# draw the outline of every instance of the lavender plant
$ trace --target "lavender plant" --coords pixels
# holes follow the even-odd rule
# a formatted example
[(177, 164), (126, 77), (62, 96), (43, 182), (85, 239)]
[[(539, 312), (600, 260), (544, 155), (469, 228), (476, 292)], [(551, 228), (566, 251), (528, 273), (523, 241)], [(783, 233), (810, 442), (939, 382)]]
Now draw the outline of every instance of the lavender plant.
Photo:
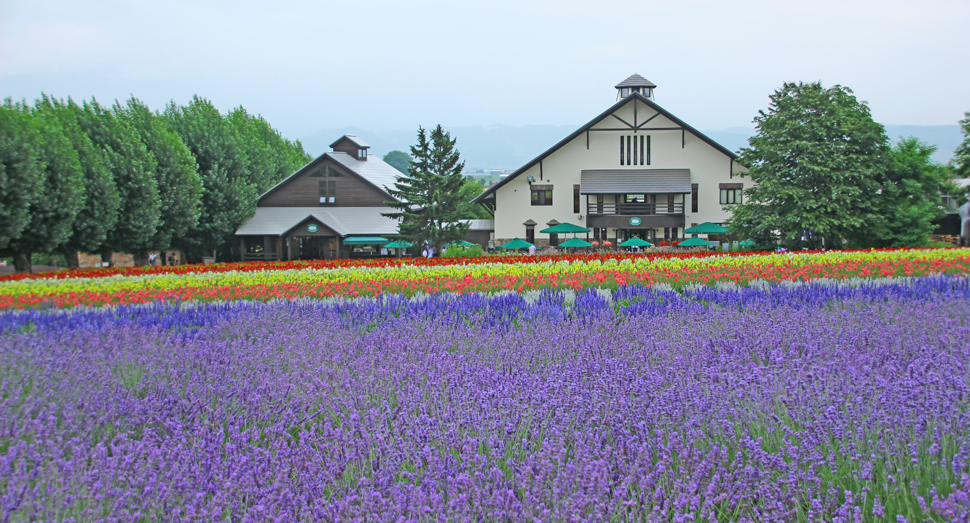
[(3, 521), (58, 520), (413, 521), (960, 521), (970, 516), (970, 279), (945, 276), (902, 280), (836, 282), (674, 290), (622, 287), (614, 292), (395, 297), (376, 300), (138, 306), (96, 310), (30, 311), (0, 315), (0, 504)]

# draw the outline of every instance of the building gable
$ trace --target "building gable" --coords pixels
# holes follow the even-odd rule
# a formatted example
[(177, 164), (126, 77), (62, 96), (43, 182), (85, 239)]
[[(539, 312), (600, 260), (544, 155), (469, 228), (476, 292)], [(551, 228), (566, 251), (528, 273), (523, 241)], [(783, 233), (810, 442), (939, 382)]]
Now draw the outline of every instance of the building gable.
[(649, 133), (678, 134), (682, 146), (686, 143), (688, 136), (696, 137), (727, 157), (732, 163), (737, 159), (737, 155), (687, 124), (649, 99), (637, 93), (633, 93), (619, 101), (601, 114), (531, 161), (509, 175), (499, 183), (491, 187), (472, 201), (476, 203), (482, 203), (487, 199), (493, 197), (496, 191), (530, 169), (540, 164), (545, 159), (563, 147), (584, 135), (588, 149), (591, 134), (601, 131), (617, 132), (622, 131), (638, 134)]
[(387, 201), (398, 201), (389, 195), (385, 189), (388, 182), (393, 180), (395, 169), (378, 158), (370, 157), (367, 162), (360, 161), (343, 152), (328, 152), (315, 159), (262, 195), (257, 202), (257, 207), (307, 207), (318, 206), (322, 208), (337, 207), (384, 207)]

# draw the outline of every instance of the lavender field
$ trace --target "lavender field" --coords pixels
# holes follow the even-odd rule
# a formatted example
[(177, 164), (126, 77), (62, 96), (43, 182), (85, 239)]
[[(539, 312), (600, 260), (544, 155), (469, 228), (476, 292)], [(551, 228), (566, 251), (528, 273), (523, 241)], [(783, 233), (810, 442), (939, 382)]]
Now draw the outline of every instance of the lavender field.
[(903, 280), (829, 282), (672, 290), (623, 287), (618, 290), (360, 300), (141, 306), (0, 314), (0, 503), (5, 521), (708, 521), (967, 521), (970, 510), (970, 277), (938, 276)]

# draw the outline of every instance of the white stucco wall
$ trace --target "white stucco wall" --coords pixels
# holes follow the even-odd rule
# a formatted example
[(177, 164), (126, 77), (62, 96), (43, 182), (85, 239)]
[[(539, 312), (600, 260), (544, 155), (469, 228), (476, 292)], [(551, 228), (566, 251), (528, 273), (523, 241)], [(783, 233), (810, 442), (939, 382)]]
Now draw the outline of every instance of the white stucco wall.
[[(730, 215), (719, 202), (719, 183), (743, 183), (745, 188), (751, 184), (750, 180), (731, 175), (732, 163), (731, 158), (688, 131), (682, 147), (682, 133), (677, 124), (661, 114), (646, 124), (646, 128), (673, 128), (667, 131), (645, 130), (637, 132), (651, 137), (650, 165), (620, 165), (619, 136), (633, 135), (633, 131), (589, 131), (589, 146), (587, 150), (587, 134), (583, 133), (541, 161), (516, 177), (496, 191), (495, 234), (496, 239), (525, 238), (527, 228), (522, 224), (530, 219), (536, 222), (536, 239), (547, 239), (548, 235), (538, 233), (551, 220), (586, 225), (586, 195), (581, 196), (580, 213), (573, 212), (573, 187), (581, 182), (581, 170), (602, 169), (691, 169), (691, 183), (698, 183), (698, 213), (690, 212), (690, 194), (685, 195), (686, 211), (685, 223), (688, 228), (692, 223), (713, 222), (724, 222)], [(631, 101), (613, 113), (631, 124), (640, 124), (658, 112), (641, 102)], [(530, 188), (527, 178), (531, 174), (535, 185), (553, 185), (553, 206), (532, 206)], [(624, 127), (624, 123), (608, 115), (594, 125), (591, 129), (612, 129)], [(736, 174), (746, 170), (734, 161), (732, 171)], [(634, 102), (637, 106), (634, 116)]]

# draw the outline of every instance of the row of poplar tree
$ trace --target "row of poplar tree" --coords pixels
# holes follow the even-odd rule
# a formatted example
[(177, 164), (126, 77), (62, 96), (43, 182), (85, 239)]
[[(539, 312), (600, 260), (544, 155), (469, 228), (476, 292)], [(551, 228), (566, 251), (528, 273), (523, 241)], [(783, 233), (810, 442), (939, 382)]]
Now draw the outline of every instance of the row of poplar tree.
[(33, 253), (64, 254), (70, 266), (77, 266), (77, 252), (108, 254), (112, 252), (132, 253), (142, 264), (150, 251), (181, 249), (186, 260), (196, 262), (218, 250), (222, 258), (230, 255), (234, 231), (254, 213), (257, 196), (311, 160), (299, 141), (286, 140), (262, 118), (239, 107), (224, 115), (208, 100), (195, 96), (188, 105), (168, 104), (163, 111), (154, 111), (136, 98), (106, 108), (95, 100), (79, 103), (43, 96), (32, 105), (7, 99), (0, 109), (0, 255), (14, 258), (18, 272), (29, 271)]

